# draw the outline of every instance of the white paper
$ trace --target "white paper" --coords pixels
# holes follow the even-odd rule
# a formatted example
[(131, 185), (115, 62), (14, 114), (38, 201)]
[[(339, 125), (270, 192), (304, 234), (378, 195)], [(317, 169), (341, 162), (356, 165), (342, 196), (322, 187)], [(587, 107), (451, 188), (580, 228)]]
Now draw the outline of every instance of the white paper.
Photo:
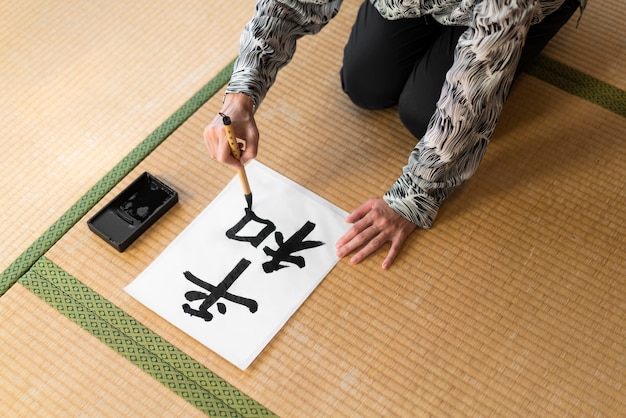
[[(338, 261), (335, 252), (335, 243), (350, 227), (344, 221), (347, 213), (304, 188), (256, 161), (252, 161), (245, 167), (254, 199), (252, 210), (257, 217), (273, 222), (275, 229), (255, 248), (251, 242), (240, 241), (227, 237), (226, 232), (240, 222), (246, 213), (246, 204), (239, 179), (235, 177), (226, 187), (184, 231), (171, 243), (157, 259), (125, 289), (133, 297), (165, 319), (241, 369), (246, 369)], [(316, 246), (295, 251), (291, 255), (301, 257), (305, 262), (303, 268), (289, 261), (280, 262), (281, 268), (271, 272), (278, 264), (265, 264), (271, 270), (267, 273), (262, 265), (272, 261), (271, 250), (278, 250), (277, 235), (285, 242), (306, 225), (310, 232), (297, 242), (317, 242)], [(208, 309), (200, 309), (203, 302), (210, 294), (216, 299), (216, 289), (204, 288), (186, 278), (183, 272), (188, 272), (199, 279), (217, 288), (239, 263), (247, 266), (226, 290), (231, 295), (247, 298), (247, 306), (223, 297), (210, 301)], [(249, 222), (236, 235), (257, 236), (265, 226), (257, 222)], [(208, 319), (187, 313), (182, 308), (186, 304), (192, 309), (209, 313), (212, 318)], [(186, 295), (205, 298), (190, 301)], [(250, 301), (257, 303), (256, 309)], [(263, 250), (267, 247), (269, 255)]]

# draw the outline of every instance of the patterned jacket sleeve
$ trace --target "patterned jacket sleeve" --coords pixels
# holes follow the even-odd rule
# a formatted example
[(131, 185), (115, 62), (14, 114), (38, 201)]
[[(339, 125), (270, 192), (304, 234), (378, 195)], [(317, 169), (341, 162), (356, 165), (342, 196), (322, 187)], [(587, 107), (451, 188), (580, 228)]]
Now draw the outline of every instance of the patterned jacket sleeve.
[(454, 63), (448, 73), (437, 105), (424, 136), (412, 152), (401, 176), (384, 196), (385, 201), (398, 213), (423, 228), (431, 228), (441, 203), (453, 189), (472, 176), (482, 159), (510, 88), (523, 45), (538, 2), (531, 0), (486, 0), (476, 5), (468, 28), (457, 44)]
[(229, 85), (226, 93), (240, 92), (245, 93), (253, 99), (255, 105), (259, 106), (271, 86), (275, 81), (278, 71), (292, 59), (296, 49), (296, 41), (304, 35), (318, 33), (337, 13), (343, 0), (259, 0), (256, 5), (254, 16), (245, 27), (240, 40), (240, 54), (236, 61)]

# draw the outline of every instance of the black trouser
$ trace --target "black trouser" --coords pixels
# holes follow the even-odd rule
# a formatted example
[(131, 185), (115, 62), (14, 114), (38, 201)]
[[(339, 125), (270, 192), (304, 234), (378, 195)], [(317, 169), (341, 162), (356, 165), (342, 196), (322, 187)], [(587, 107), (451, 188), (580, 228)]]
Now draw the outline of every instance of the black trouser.
[[(446, 74), (453, 62), (453, 53), (458, 40), (466, 28), (441, 25), (429, 16), (420, 18), (393, 20), (384, 20), (368, 0), (364, 0), (344, 51), (344, 60), (340, 75), (343, 89), (355, 104), (367, 109), (379, 109), (397, 105), (401, 121), (416, 138), (422, 138), (440, 95)], [(537, 56), (549, 41), (568, 20), (579, 6), (579, 0), (566, 0), (558, 10), (530, 28), (518, 67), (516, 76)]]

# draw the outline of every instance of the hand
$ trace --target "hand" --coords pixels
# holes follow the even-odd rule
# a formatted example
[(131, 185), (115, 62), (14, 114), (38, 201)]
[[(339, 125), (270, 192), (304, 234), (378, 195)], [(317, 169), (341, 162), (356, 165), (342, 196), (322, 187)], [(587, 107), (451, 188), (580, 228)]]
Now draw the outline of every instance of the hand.
[(357, 264), (385, 244), (391, 241), (391, 246), (387, 255), (382, 264), (383, 269), (389, 268), (399, 253), (406, 238), (416, 229), (416, 225), (395, 212), (382, 198), (372, 198), (357, 208), (345, 220), (354, 224), (345, 235), (340, 238), (336, 245), (336, 255), (341, 258), (350, 253), (357, 250), (350, 260), (351, 264)]
[(218, 113), (214, 119), (204, 130), (203, 136), (210, 157), (213, 159), (237, 169), (241, 168), (242, 164), (256, 157), (258, 149), (259, 133), (253, 115), (253, 102), (249, 97), (241, 93), (232, 93), (226, 95), (222, 108), (220, 112), (230, 117), (235, 134), (237, 138), (242, 139), (246, 142), (245, 150), (241, 153), (241, 158), (239, 162), (232, 156), (230, 147), (227, 140), (222, 118)]

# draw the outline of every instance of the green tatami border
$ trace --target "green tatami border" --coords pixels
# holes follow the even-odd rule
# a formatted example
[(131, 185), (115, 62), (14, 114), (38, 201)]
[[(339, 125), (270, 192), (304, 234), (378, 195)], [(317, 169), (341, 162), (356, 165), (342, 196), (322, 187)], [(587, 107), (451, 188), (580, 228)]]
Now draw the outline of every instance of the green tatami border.
[[(179, 395), (207, 414), (219, 416), (269, 416), (271, 412), (224, 381), (200, 364), (180, 351), (101, 296), (61, 269), (45, 257), (46, 252), (131, 171), (228, 82), (233, 69), (234, 59), (180, 108), (125, 157), (72, 206), (0, 275), (0, 296), (18, 281), (57, 310)], [(626, 92), (548, 58), (540, 57), (526, 73), (555, 86), (565, 91), (620, 115), (626, 117)]]
[(58, 311), (122, 356), (204, 413), (213, 417), (266, 417), (275, 416), (272, 412), (225, 381), (208, 369), (162, 338), (128, 314), (63, 270), (45, 257), (41, 257), (26, 274), (19, 279), (19, 283), (28, 289)]
[(600, 106), (623, 117), (626, 117), (626, 91), (599, 80), (559, 62), (544, 56), (539, 56), (525, 72), (560, 89), (580, 98)]
[[(234, 63), (234, 59), (179, 109), (125, 157), (84, 195), (10, 265), (0, 274), (0, 297), (6, 291), (77, 222), (151, 152), (230, 80)], [(571, 94), (603, 107), (621, 116), (626, 117), (626, 92), (549, 58), (540, 55), (526, 72), (530, 75), (555, 86)]]
[(13, 262), (5, 270), (0, 277), (0, 296), (4, 294), (16, 281), (68, 231), (114, 187), (147, 156), (155, 149), (229, 81), (234, 64), (233, 60), (164, 122), (127, 155), (69, 209)]

